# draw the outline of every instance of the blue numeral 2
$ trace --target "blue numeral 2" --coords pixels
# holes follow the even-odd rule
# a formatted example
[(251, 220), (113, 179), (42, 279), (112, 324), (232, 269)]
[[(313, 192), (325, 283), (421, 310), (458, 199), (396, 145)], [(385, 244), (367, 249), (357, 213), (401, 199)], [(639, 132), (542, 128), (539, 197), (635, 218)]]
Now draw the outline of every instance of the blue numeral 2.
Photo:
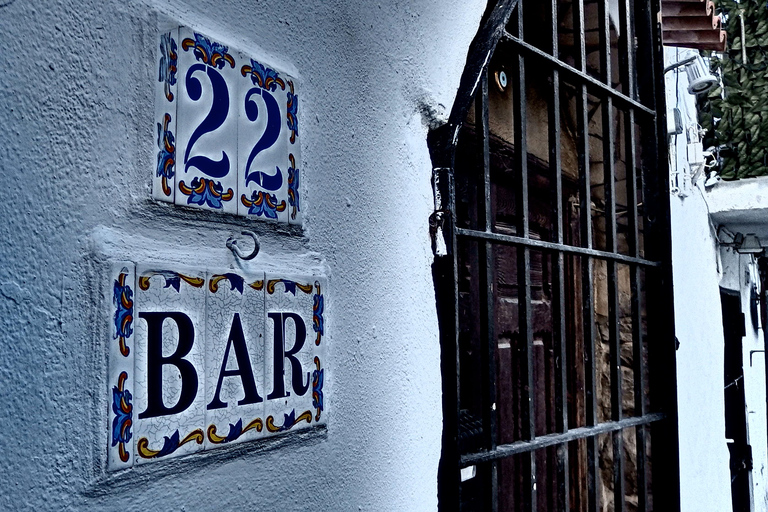
[(186, 172), (191, 167), (195, 167), (205, 174), (213, 178), (221, 178), (227, 175), (230, 169), (230, 162), (227, 154), (222, 150), (222, 158), (217, 161), (201, 155), (190, 157), (191, 150), (202, 135), (217, 130), (224, 123), (229, 112), (229, 92), (226, 82), (219, 72), (213, 68), (202, 64), (195, 64), (188, 69), (185, 82), (189, 97), (193, 101), (199, 101), (202, 95), (202, 84), (193, 74), (197, 71), (202, 71), (206, 73), (211, 83), (213, 95), (211, 107), (206, 117), (198, 126), (190, 137), (184, 158)]
[(260, 88), (252, 88), (245, 96), (245, 112), (250, 121), (255, 122), (259, 115), (259, 110), (255, 101), (251, 99), (254, 94), (261, 95), (267, 108), (267, 123), (265, 131), (251, 150), (245, 168), (245, 184), (254, 182), (266, 190), (273, 191), (281, 189), (283, 181), (282, 171), (277, 167), (274, 175), (270, 175), (262, 171), (249, 172), (252, 162), (259, 153), (273, 146), (278, 139), (282, 127), (280, 111), (277, 101), (269, 92)]

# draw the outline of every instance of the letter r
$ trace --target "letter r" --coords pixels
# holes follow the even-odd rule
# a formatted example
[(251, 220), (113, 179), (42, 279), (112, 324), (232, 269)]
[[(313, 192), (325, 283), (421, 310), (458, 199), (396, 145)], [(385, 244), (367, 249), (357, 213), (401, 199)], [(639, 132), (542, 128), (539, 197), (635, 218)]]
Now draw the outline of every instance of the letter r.
[[(274, 384), (273, 391), (266, 397), (270, 400), (290, 396), (290, 392), (285, 390), (284, 373), (285, 361), (288, 360), (291, 366), (292, 386), (294, 392), (299, 396), (303, 396), (309, 388), (310, 376), (309, 372), (304, 373), (301, 364), (296, 355), (303, 347), (306, 339), (306, 326), (300, 315), (290, 312), (278, 313), (268, 313), (268, 317), (273, 320), (274, 326)], [(290, 318), (296, 327), (296, 338), (291, 349), (286, 351), (285, 328), (285, 321)], [(306, 384), (303, 378), (306, 374)]]

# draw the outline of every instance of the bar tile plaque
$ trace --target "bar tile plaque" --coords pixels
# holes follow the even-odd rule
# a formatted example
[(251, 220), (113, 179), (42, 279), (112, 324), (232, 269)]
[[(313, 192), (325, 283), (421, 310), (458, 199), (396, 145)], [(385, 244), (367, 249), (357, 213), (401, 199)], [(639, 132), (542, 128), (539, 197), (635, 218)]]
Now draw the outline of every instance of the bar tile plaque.
[(110, 276), (109, 404), (108, 471), (129, 467), (321, 425), (327, 422), (324, 392), (326, 341), (325, 303), (326, 281), (322, 276), (253, 273), (119, 262), (113, 265)]

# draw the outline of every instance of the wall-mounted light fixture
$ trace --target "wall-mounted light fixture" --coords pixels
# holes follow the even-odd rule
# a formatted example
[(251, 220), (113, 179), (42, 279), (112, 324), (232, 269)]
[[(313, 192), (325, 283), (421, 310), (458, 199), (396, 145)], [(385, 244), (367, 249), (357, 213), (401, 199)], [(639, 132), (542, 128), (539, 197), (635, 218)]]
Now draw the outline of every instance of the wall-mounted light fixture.
[[(721, 225), (718, 229), (718, 238), (720, 246), (732, 247), (737, 252), (741, 254), (752, 254), (757, 256), (764, 252), (765, 248), (761, 244), (759, 238), (753, 233), (745, 235), (739, 232), (732, 234)], [(730, 242), (722, 239), (722, 235), (732, 238)]]
[(685, 68), (689, 80), (688, 93), (694, 95), (703, 93), (708, 91), (718, 84), (718, 79), (710, 73), (704, 62), (703, 58), (697, 54), (694, 61), (688, 64)]
[(764, 248), (760, 245), (760, 241), (755, 234), (748, 234), (743, 237), (743, 241), (739, 246), (735, 246), (736, 251), (743, 254), (757, 254), (763, 252)]
[[(717, 235), (721, 246), (731, 247), (740, 254), (753, 254), (757, 256), (765, 251), (765, 247), (760, 244), (760, 240), (753, 232), (745, 235), (741, 233), (732, 234), (722, 226), (720, 226), (717, 231), (718, 235)], [(730, 242), (721, 239), (720, 234), (722, 233), (732, 238)]]
[(710, 73), (702, 57), (698, 54), (696, 54), (666, 67), (663, 72), (665, 73), (684, 66), (689, 81), (688, 92), (693, 95), (700, 94), (708, 91), (719, 83), (718, 78)]

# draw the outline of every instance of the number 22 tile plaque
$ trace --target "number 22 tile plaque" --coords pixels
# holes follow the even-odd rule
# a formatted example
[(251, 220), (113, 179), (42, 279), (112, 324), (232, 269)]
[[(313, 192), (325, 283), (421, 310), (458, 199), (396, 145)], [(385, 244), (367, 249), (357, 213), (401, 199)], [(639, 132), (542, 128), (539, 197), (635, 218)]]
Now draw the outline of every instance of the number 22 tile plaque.
[(252, 58), (203, 34), (184, 27), (160, 34), (156, 52), (157, 70), (155, 101), (157, 163), (153, 179), (153, 197), (159, 200), (192, 207), (300, 225), (302, 219), (302, 192), (300, 186), (300, 151), (297, 84), (294, 78), (259, 59)]

